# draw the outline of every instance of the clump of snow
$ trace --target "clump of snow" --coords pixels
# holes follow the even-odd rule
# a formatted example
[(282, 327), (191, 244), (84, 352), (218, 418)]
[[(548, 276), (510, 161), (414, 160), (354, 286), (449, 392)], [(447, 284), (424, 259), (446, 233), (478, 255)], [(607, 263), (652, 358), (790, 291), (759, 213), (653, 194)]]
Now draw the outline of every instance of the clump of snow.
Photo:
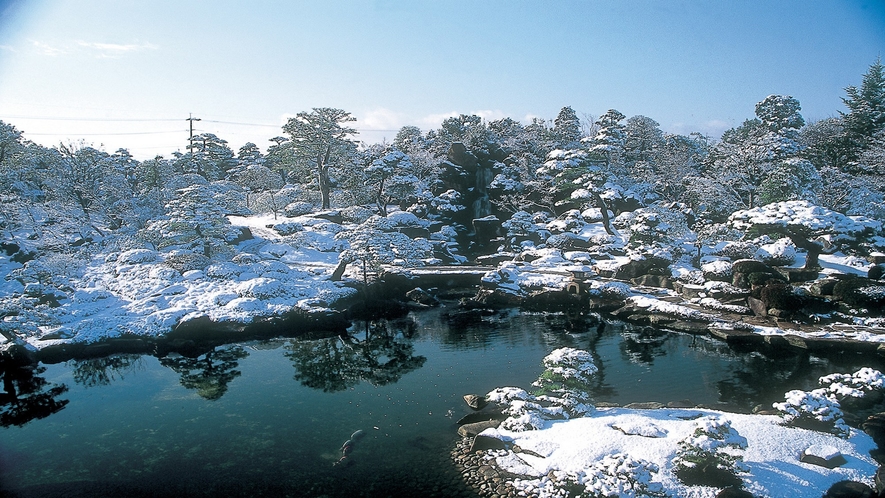
[(290, 235), (304, 230), (304, 226), (300, 223), (292, 221), (285, 221), (273, 225), (273, 229), (281, 235)]
[(885, 386), (885, 376), (879, 371), (868, 367), (864, 367), (852, 374), (848, 374), (836, 373), (821, 377), (819, 383), (825, 391), (827, 397), (836, 401), (840, 401), (846, 398), (863, 398), (868, 393), (874, 390), (882, 390)]
[(647, 309), (649, 313), (658, 313), (684, 319), (703, 321), (716, 321), (718, 317), (681, 305), (675, 304), (657, 299), (652, 296), (632, 296), (627, 299), (628, 304), (631, 304), (638, 308), (643, 308)]
[(624, 300), (633, 294), (632, 288), (628, 283), (611, 281), (599, 284), (595, 282), (593, 284), (593, 289), (597, 291), (604, 298), (615, 300)]
[(722, 260), (707, 262), (700, 267), (706, 279), (720, 280), (729, 279), (732, 275), (733, 271), (731, 262)]
[(797, 257), (795, 244), (788, 238), (782, 238), (770, 244), (764, 244), (760, 246), (754, 254), (754, 258), (772, 266), (785, 266), (793, 264)]
[(843, 413), (838, 402), (827, 397), (826, 389), (817, 389), (812, 391), (792, 390), (785, 394), (785, 402), (772, 404), (774, 408), (783, 413), (784, 422), (793, 425), (816, 421), (829, 428), (832, 433), (842, 437), (848, 437), (851, 431), (843, 419)]
[(731, 422), (722, 417), (708, 416), (695, 420), (695, 430), (677, 443), (678, 448), (674, 462), (674, 466), (679, 469), (709, 466), (735, 473), (749, 470), (742, 464), (743, 456), (741, 451), (747, 448), (747, 439), (742, 436), (732, 427)]
[(134, 249), (123, 252), (119, 255), (116, 260), (118, 264), (135, 264), (152, 262), (158, 259), (157, 252), (149, 249)]

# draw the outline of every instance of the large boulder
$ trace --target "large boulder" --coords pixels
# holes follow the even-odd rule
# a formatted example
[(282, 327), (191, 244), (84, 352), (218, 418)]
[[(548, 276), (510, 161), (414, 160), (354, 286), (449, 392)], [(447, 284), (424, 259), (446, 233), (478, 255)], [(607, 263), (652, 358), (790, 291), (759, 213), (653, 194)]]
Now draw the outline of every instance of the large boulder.
[(669, 266), (670, 262), (665, 259), (653, 257), (647, 257), (642, 259), (634, 259), (616, 268), (613, 274), (613, 278), (621, 280), (629, 280), (644, 275), (650, 274), (670, 276)]
[(871, 309), (877, 309), (881, 310), (885, 305), (885, 286), (880, 282), (861, 277), (851, 278), (839, 281), (834, 287), (833, 292), (834, 298), (840, 300), (850, 306)]
[(447, 157), (449, 161), (466, 169), (467, 170), (472, 172), (476, 170), (478, 166), (478, 158), (471, 152), (467, 148), (463, 142), (453, 142), (450, 147), (447, 153)]
[(867, 485), (859, 482), (846, 480), (840, 481), (832, 485), (823, 496), (823, 498), (875, 498), (879, 495)]

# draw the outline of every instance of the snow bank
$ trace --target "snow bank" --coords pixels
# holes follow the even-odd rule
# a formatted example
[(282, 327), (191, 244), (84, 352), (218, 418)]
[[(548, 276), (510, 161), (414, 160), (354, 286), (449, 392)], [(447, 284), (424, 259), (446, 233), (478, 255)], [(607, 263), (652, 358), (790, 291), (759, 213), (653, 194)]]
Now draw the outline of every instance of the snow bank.
[[(560, 421), (548, 421), (538, 430), (517, 432), (499, 428), (498, 435), (509, 443), (542, 456), (502, 449), (487, 456), (503, 469), (524, 476), (513, 484), (519, 489), (542, 496), (556, 496), (562, 483), (576, 480), (586, 486), (600, 481), (598, 463), (614, 458), (620, 460), (627, 454), (634, 463), (628, 474), (640, 481), (676, 496), (715, 496), (719, 489), (687, 486), (676, 477), (674, 463), (679, 441), (693, 437), (697, 428), (697, 420), (701, 417), (716, 421), (726, 420), (735, 433), (746, 441), (741, 454), (745, 471), (738, 474), (746, 489), (758, 496), (820, 496), (835, 482), (848, 479), (870, 484), (878, 465), (868, 454), (876, 446), (866, 434), (853, 430), (848, 438), (785, 426), (778, 416), (733, 414), (712, 410), (684, 409), (636, 410), (622, 408), (603, 408), (586, 417)], [(800, 462), (799, 455), (813, 445), (829, 446), (839, 451), (848, 460), (845, 465), (832, 469)], [(621, 426), (646, 427), (654, 437), (617, 430)], [(547, 477), (552, 472), (557, 480)], [(614, 471), (601, 472), (610, 476)]]
[[(326, 310), (333, 302), (356, 291), (329, 280), (338, 259), (340, 242), (333, 238), (340, 229), (329, 223), (303, 224), (296, 238), (287, 238), (267, 226), (274, 226), (273, 217), (230, 217), (234, 226), (248, 226), (255, 237), (240, 244), (234, 257), (229, 261), (216, 261), (204, 267), (179, 271), (164, 263), (163, 254), (147, 249), (138, 249), (98, 257), (84, 269), (81, 277), (72, 283), (75, 290), (60, 302), (60, 306), (37, 312), (23, 306), (20, 313), (10, 325), (30, 344), (37, 348), (65, 342), (91, 342), (127, 334), (154, 336), (165, 334), (181, 322), (204, 317), (214, 321), (247, 323), (259, 318), (278, 316), (296, 309), (313, 312)], [(33, 327), (20, 326), (27, 323), (42, 324)]]

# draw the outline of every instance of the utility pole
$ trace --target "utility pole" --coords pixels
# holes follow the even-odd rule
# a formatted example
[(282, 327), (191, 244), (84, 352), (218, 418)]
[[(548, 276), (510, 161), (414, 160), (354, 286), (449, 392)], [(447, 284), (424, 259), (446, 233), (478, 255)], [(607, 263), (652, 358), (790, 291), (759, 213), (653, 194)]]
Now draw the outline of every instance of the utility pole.
[(193, 125), (194, 121), (200, 121), (200, 118), (194, 118), (190, 112), (189, 114), (189, 118), (185, 119), (189, 122), (190, 127), (189, 140), (189, 152), (193, 155)]

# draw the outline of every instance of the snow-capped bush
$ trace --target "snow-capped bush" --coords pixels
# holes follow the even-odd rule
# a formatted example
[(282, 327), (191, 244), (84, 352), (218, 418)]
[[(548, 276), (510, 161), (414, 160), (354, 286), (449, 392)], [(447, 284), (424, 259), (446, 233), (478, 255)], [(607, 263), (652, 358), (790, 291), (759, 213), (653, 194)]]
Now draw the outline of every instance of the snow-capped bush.
[(796, 258), (796, 245), (788, 238), (782, 238), (770, 244), (764, 244), (758, 248), (754, 254), (754, 258), (763, 262), (771, 266), (785, 266), (794, 263)]
[(603, 298), (614, 300), (623, 300), (630, 296), (632, 292), (630, 285), (624, 282), (615, 282), (605, 282), (594, 289), (599, 292)]
[(431, 240), (451, 241), (455, 241), (458, 235), (457, 231), (450, 225), (443, 225), (439, 231), (435, 232), (430, 235)]
[(369, 218), (375, 214), (375, 211), (362, 206), (352, 206), (341, 209), (340, 213), (343, 222), (350, 223), (360, 224), (364, 222)]
[(731, 242), (726, 242), (715, 248), (713, 254), (735, 261), (742, 259), (753, 259), (759, 247), (748, 241), (733, 241)]
[(461, 204), (462, 198), (461, 194), (457, 190), (451, 189), (430, 200), (430, 205), (437, 214), (450, 216), (465, 209), (465, 207)]
[(227, 262), (222, 262), (224, 263), (213, 264), (207, 267), (205, 271), (206, 275), (212, 278), (221, 279), (230, 279), (242, 273), (244, 269), (235, 263)]
[(288, 217), (294, 217), (301, 216), (312, 213), (316, 207), (311, 203), (303, 201), (296, 201), (290, 203), (286, 205), (283, 211), (283, 214)]
[(157, 252), (149, 249), (133, 249), (121, 253), (116, 260), (118, 264), (136, 264), (152, 262), (157, 260)]
[(172, 280), (176, 278), (179, 274), (179, 272), (172, 268), (167, 266), (159, 265), (154, 265), (150, 267), (148, 273), (148, 277), (152, 279), (165, 280)]
[(567, 211), (554, 220), (547, 224), (548, 229), (554, 232), (571, 232), (576, 234), (581, 232), (586, 223), (579, 210), (573, 209)]
[(297, 222), (291, 221), (285, 221), (273, 225), (273, 230), (280, 234), (284, 236), (293, 234), (304, 230), (303, 224)]
[(797, 426), (815, 429), (822, 428), (840, 437), (846, 437), (850, 436), (850, 430), (844, 421), (840, 403), (827, 397), (827, 389), (817, 389), (809, 392), (798, 390), (789, 391), (785, 395), (786, 400), (782, 403), (773, 403), (773, 407), (782, 413), (785, 423)]
[(251, 297), (259, 299), (270, 299), (280, 297), (287, 295), (287, 291), (283, 283), (278, 280), (260, 277), (239, 283), (236, 287), (236, 291), (240, 297)]
[(386, 219), (390, 223), (392, 227), (416, 227), (423, 228), (425, 227), (430, 223), (419, 218), (415, 214), (405, 211), (396, 211), (387, 215)]
[(741, 453), (747, 446), (747, 440), (736, 431), (726, 419), (708, 416), (697, 420), (695, 429), (692, 434), (679, 441), (677, 451), (673, 463), (677, 473), (683, 480), (692, 469), (707, 469), (712, 468), (732, 474), (747, 471), (747, 467), (743, 464), (743, 457)]
[(236, 264), (241, 265), (246, 265), (258, 262), (262, 260), (258, 255), (247, 253), (239, 253), (232, 258), (231, 261)]
[(617, 229), (627, 232), (630, 246), (636, 247), (641, 246), (656, 246), (671, 245), (689, 234), (689, 230), (686, 220), (685, 214), (678, 210), (662, 205), (655, 205), (619, 214), (612, 223)]
[[(603, 214), (600, 208), (588, 208), (582, 211), (581, 210), (581, 215), (585, 222), (590, 223), (598, 223), (604, 221)], [(609, 220), (614, 218), (614, 213), (608, 209)]]
[(175, 250), (165, 255), (164, 260), (165, 264), (183, 274), (188, 271), (193, 270), (203, 270), (210, 264), (210, 260), (206, 256), (189, 251)]
[(280, 278), (293, 272), (290, 266), (278, 260), (267, 260), (251, 265), (250, 269), (260, 276), (272, 278)]
[(585, 490), (582, 495), (606, 497), (612, 496), (625, 497), (663, 497), (668, 496), (660, 482), (653, 481), (653, 475), (660, 471), (656, 464), (640, 459), (635, 459), (625, 454), (618, 453), (607, 455), (574, 477), (576, 483), (584, 486)]
[(704, 279), (708, 280), (723, 281), (731, 281), (733, 272), (731, 262), (719, 260), (703, 264), (701, 267), (703, 273)]
[(868, 367), (864, 367), (852, 374), (836, 373), (821, 377), (820, 376), (819, 383), (825, 391), (828, 398), (840, 402), (846, 398), (863, 398), (871, 391), (885, 389), (885, 376), (879, 371)]

